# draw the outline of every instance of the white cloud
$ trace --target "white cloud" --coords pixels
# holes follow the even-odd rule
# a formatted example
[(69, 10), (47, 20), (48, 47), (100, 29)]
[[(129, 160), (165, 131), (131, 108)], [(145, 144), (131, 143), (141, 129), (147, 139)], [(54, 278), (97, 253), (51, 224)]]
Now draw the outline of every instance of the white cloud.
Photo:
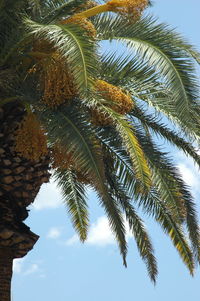
[(200, 177), (200, 175), (199, 168), (194, 164), (192, 159), (190, 158), (186, 158), (181, 151), (178, 154), (179, 162), (178, 167), (186, 184), (190, 186), (195, 194), (199, 193)]
[(87, 241), (88, 244), (97, 245), (101, 246), (111, 244), (115, 244), (115, 240), (109, 225), (108, 219), (104, 216), (102, 216), (97, 219), (96, 223), (93, 224), (89, 233)]
[[(88, 237), (86, 244), (90, 245), (103, 246), (111, 245), (116, 244), (116, 241), (114, 236), (110, 228), (108, 218), (105, 216), (100, 216), (95, 223), (93, 223), (89, 232)], [(79, 240), (77, 234), (73, 236), (67, 240), (66, 245), (73, 245), (80, 241)], [(129, 229), (128, 225), (125, 221), (125, 225), (127, 234), (127, 238), (128, 240), (132, 236)]]
[(62, 203), (61, 198), (61, 194), (60, 189), (59, 189), (54, 181), (49, 181), (51, 182), (47, 184), (43, 184), (37, 196), (35, 201), (32, 205), (34, 209), (39, 210), (55, 208), (59, 207)]
[(14, 259), (13, 264), (13, 273), (17, 273), (15, 274), (19, 273), (18, 274), (22, 272), (22, 264), (24, 260), (23, 258), (18, 258), (20, 259)]
[(60, 229), (56, 227), (52, 227), (49, 231), (47, 235), (47, 238), (54, 239), (58, 238), (58, 236), (59, 238), (61, 234), (61, 230)]
[(24, 275), (29, 275), (39, 271), (39, 267), (38, 264), (34, 263), (32, 264), (31, 264), (29, 268), (24, 272)]
[(28, 266), (24, 263), (25, 259), (26, 258), (20, 258), (18, 259), (14, 259), (13, 264), (13, 273), (16, 274), (21, 274), (22, 276), (26, 276), (31, 274), (38, 273), (39, 275), (39, 277), (44, 278), (45, 276), (45, 275), (44, 271), (40, 268), (38, 263), (33, 263)]
[(79, 239), (76, 233), (75, 235), (74, 235), (65, 242), (65, 245), (70, 246), (75, 244), (79, 242)]
[(199, 185), (199, 181), (198, 177), (200, 177), (196, 175), (196, 171), (193, 169), (195, 168), (193, 168), (182, 163), (178, 165), (178, 167), (182, 175), (183, 179), (186, 183), (187, 185), (191, 186), (191, 187), (196, 189)]

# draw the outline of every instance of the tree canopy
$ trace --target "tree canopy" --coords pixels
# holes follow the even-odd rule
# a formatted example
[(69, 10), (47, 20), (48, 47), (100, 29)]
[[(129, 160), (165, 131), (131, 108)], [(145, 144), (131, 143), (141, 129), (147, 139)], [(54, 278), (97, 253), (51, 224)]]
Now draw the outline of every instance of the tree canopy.
[[(45, 156), (49, 156), (51, 169), (60, 187), (74, 226), (82, 242), (87, 239), (89, 221), (86, 190), (89, 185), (98, 195), (100, 205), (104, 207), (112, 230), (115, 235), (125, 267), (127, 251), (125, 220), (127, 220), (141, 256), (146, 264), (151, 281), (156, 281), (157, 267), (152, 244), (143, 221), (137, 214), (138, 207), (154, 219), (169, 237), (192, 275), (196, 264), (200, 262), (200, 236), (194, 201), (187, 185), (183, 180), (180, 173), (166, 151), (160, 148), (155, 137), (160, 137), (182, 151), (200, 167), (200, 158), (197, 150), (200, 134), (199, 111), (199, 88), (195, 65), (199, 62), (200, 56), (193, 46), (167, 25), (160, 23), (153, 17), (146, 14), (142, 15), (143, 11), (150, 3), (146, 1), (113, 0), (100, 5), (91, 1), (80, 1), (48, 0), (40, 1), (0, 0), (1, 27), (0, 40), (0, 88), (1, 92), (0, 105), (2, 109), (13, 104), (24, 109), (24, 114), (14, 134), (14, 150), (18, 155), (35, 164)], [(102, 41), (113, 41), (125, 46), (128, 51), (123, 53), (118, 48), (114, 51), (108, 48), (101, 50)]]

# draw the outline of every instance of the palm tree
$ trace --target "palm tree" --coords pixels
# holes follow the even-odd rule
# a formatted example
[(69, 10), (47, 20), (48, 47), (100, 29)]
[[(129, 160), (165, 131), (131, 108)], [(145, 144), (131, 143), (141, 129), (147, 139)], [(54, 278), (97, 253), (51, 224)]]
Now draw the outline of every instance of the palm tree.
[[(10, 301), (10, 285), (13, 259), (25, 256), (33, 247), (38, 238), (23, 222), (28, 217), (28, 207), (34, 200), (42, 184), (48, 182), (51, 171), (61, 189), (75, 228), (82, 242), (86, 241), (89, 224), (86, 191), (88, 185), (96, 191), (101, 204), (104, 208), (109, 220), (111, 228), (116, 237), (125, 267), (126, 265), (127, 244), (124, 221), (127, 220), (137, 244), (141, 257), (145, 261), (150, 278), (155, 282), (157, 274), (157, 266), (151, 241), (143, 222), (137, 213), (135, 206), (140, 207), (158, 222), (169, 237), (192, 275), (196, 264), (200, 259), (199, 241), (200, 237), (194, 202), (186, 184), (166, 152), (162, 151), (156, 143), (155, 136), (161, 137), (191, 157), (200, 167), (200, 158), (195, 147), (199, 142), (199, 120), (198, 89), (193, 61), (199, 61), (199, 54), (175, 32), (150, 17), (140, 17), (148, 1), (131, 1), (113, 0), (101, 5), (88, 1), (42, 0), (44, 1), (0, 0), (1, 23), (0, 76), (0, 116), (1, 124), (0, 139), (1, 169), (0, 188), (0, 270), (0, 296), (2, 301)], [(126, 45), (129, 50), (128, 55), (108, 51), (102, 54), (99, 50), (103, 40), (117, 40)]]

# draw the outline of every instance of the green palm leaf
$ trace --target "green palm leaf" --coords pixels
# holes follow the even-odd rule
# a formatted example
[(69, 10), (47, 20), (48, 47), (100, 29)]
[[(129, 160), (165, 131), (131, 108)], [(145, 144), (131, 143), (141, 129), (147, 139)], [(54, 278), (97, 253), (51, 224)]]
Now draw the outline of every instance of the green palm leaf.
[(152, 175), (152, 180), (153, 184), (166, 206), (171, 212), (177, 222), (180, 222), (182, 218), (184, 218), (185, 207), (185, 203), (183, 199), (180, 191), (174, 178), (176, 178), (176, 171), (174, 167), (170, 163), (167, 159), (165, 155), (160, 153), (155, 147), (148, 136), (145, 137), (141, 135), (139, 137), (141, 143), (143, 147), (145, 147), (144, 151), (151, 167)]
[(158, 273), (157, 268), (156, 260), (154, 256), (154, 251), (149, 236), (141, 219), (136, 213), (132, 205), (122, 199), (121, 200), (122, 205), (124, 208), (126, 216), (126, 220), (128, 221), (130, 229), (132, 232), (138, 248), (140, 255), (144, 261), (147, 267), (148, 272), (151, 280), (155, 283), (157, 274)]
[(63, 17), (69, 16), (73, 14), (75, 9), (80, 5), (82, 5), (88, 0), (72, 0), (70, 1), (60, 0), (56, 5), (55, 1), (48, 1), (48, 13), (45, 14), (43, 18), (43, 22), (45, 23), (49, 23), (53, 21), (57, 20)]
[(187, 210), (186, 222), (186, 226), (188, 230), (190, 239), (192, 244), (193, 253), (195, 258), (198, 263), (200, 263), (200, 230), (196, 211), (196, 207), (194, 203), (193, 198), (187, 186), (182, 180), (181, 178), (176, 177), (177, 184), (179, 185), (179, 188), (185, 201), (185, 206)]
[(74, 175), (72, 171), (68, 170), (65, 170), (67, 171), (57, 169), (54, 173), (55, 178), (58, 184), (61, 188), (62, 190), (63, 200), (66, 205), (67, 205), (70, 216), (71, 216), (72, 222), (79, 236), (81, 241), (84, 242), (87, 238), (88, 228), (89, 222), (87, 206), (86, 199), (86, 194), (84, 186), (77, 182), (75, 174)]
[[(135, 202), (139, 204), (147, 214), (155, 218), (158, 223), (160, 224), (165, 233), (167, 233), (182, 259), (188, 268), (192, 275), (194, 271), (194, 262), (192, 252), (181, 225), (175, 221), (174, 216), (173, 207), (169, 208), (169, 204), (164, 201), (152, 187), (151, 191), (145, 193), (141, 188), (141, 184), (137, 180), (133, 171), (131, 167), (130, 159), (127, 158), (123, 152), (123, 150), (121, 154), (115, 151), (115, 142), (117, 145), (117, 141), (114, 142), (109, 147), (109, 143), (105, 141), (105, 146), (115, 160), (116, 163), (119, 181), (131, 199), (133, 198)], [(188, 210), (186, 220), (187, 218), (187, 225), (191, 238), (192, 234), (192, 227), (194, 232), (196, 229), (197, 231), (194, 235), (193, 240), (193, 245), (195, 248), (195, 254), (199, 253), (199, 245), (198, 240), (199, 234), (198, 225), (192, 200), (189, 196), (188, 198), (187, 190), (183, 191), (185, 186), (181, 185), (176, 189), (180, 189), (181, 193), (186, 205)]]
[(117, 132), (120, 136), (124, 146), (129, 154), (132, 161), (134, 171), (135, 175), (140, 182), (141, 180), (141, 184), (148, 189), (149, 189), (151, 184), (150, 175), (151, 174), (143, 151), (137, 138), (134, 133), (134, 129), (132, 125), (122, 116), (106, 106), (102, 104), (101, 100), (97, 99), (95, 99), (92, 104), (92, 102), (91, 101), (89, 105), (95, 107), (100, 113), (107, 114), (107, 117), (108, 116), (113, 119), (113, 124)]
[(97, 60), (96, 62), (95, 47), (93, 41), (87, 38), (82, 29), (76, 25), (69, 24), (63, 25), (59, 24), (49, 25), (45, 25), (34, 22), (28, 19), (25, 19), (25, 23), (27, 27), (31, 34), (39, 39), (46, 40), (54, 44), (56, 48), (67, 62), (71, 66), (75, 81), (77, 85), (78, 89), (80, 93), (85, 94), (87, 90), (92, 87), (93, 83), (93, 78), (95, 78), (96, 72)]
[[(150, 65), (154, 66), (156, 72), (157, 72), (161, 75), (161, 79), (173, 94), (173, 99), (178, 109), (178, 114), (183, 118), (188, 119), (189, 105), (197, 99), (198, 92), (197, 83), (194, 66), (191, 60), (191, 55), (184, 51), (187, 47), (186, 45), (184, 50), (183, 47), (183, 41), (180, 48), (180, 38), (170, 29), (164, 24), (156, 24), (156, 21), (150, 17), (146, 17), (140, 20), (136, 23), (132, 25), (124, 25), (124, 22), (118, 18), (111, 22), (108, 16), (105, 18), (97, 19), (97, 28), (105, 33), (102, 39), (116, 39), (125, 43), (132, 51), (137, 53), (142, 60), (146, 61)], [(110, 23), (110, 31), (103, 30), (103, 25)]]
[(141, 109), (137, 106), (136, 105), (131, 113), (131, 115), (132, 115), (141, 121), (141, 124), (145, 125), (154, 133), (158, 136), (168, 141), (173, 145), (180, 149), (180, 150), (184, 151), (185, 154), (192, 157), (195, 162), (200, 166), (200, 157), (197, 152), (196, 150), (191, 143), (187, 141), (183, 138), (179, 136), (179, 134), (172, 130), (168, 128), (168, 126), (160, 121), (161, 120), (155, 117), (156, 116), (152, 117), (151, 115), (144, 114)]
[(104, 189), (105, 185), (101, 185), (101, 187), (98, 183), (98, 185), (94, 187), (97, 189), (97, 194), (99, 197), (100, 202), (104, 208), (108, 218), (111, 229), (113, 232), (117, 241), (123, 260), (123, 263), (126, 268), (127, 264), (126, 261), (127, 249), (127, 244), (125, 234), (125, 230), (124, 219), (122, 213), (118, 204), (116, 201), (108, 191), (108, 189)]
[[(185, 136), (189, 138), (190, 141), (199, 141), (199, 121), (197, 120), (197, 116), (195, 116), (193, 110), (190, 109), (190, 118), (186, 119), (180, 118), (180, 116), (178, 116), (176, 108), (173, 103), (170, 93), (170, 91), (168, 95), (166, 93), (168, 92), (161, 91), (161, 93), (158, 91), (152, 91), (154, 95), (153, 96), (152, 98), (150, 95), (151, 93), (140, 95), (140, 98), (146, 102), (153, 110), (155, 109), (156, 114), (161, 118), (163, 118), (163, 116), (167, 117), (169, 121), (172, 125), (174, 128), (174, 126), (181, 130)], [(198, 110), (198, 108), (195, 109)]]
[[(136, 212), (134, 204), (140, 207), (160, 224), (165, 233), (169, 236), (182, 259), (192, 274), (196, 263), (200, 262), (200, 233), (193, 199), (188, 189), (170, 158), (158, 148), (153, 139), (158, 135), (182, 150), (200, 166), (199, 156), (195, 148), (199, 141), (200, 125), (199, 93), (193, 64), (199, 61), (199, 53), (179, 35), (163, 24), (158, 24), (150, 17), (145, 17), (132, 24), (112, 13), (91, 17), (98, 32), (97, 39), (88, 37), (86, 30), (75, 24), (63, 24), (65, 19), (84, 8), (76, 7), (87, 1), (75, 0), (25, 0), (0, 0), (0, 65), (1, 115), (5, 131), (3, 139), (7, 134), (8, 121), (13, 120), (12, 129), (17, 128), (20, 124), (15, 124), (27, 111), (37, 115), (47, 138), (50, 157), (56, 179), (62, 190), (63, 198), (80, 239), (84, 242), (87, 237), (89, 221), (87, 207), (86, 184), (97, 192), (100, 203), (108, 216), (109, 224), (116, 238), (125, 266), (127, 251), (125, 217), (135, 239), (140, 254), (146, 265), (150, 277), (155, 283), (157, 272), (157, 267), (151, 242), (143, 222)], [(101, 79), (120, 87), (129, 93), (135, 105), (131, 112), (124, 115), (115, 113), (114, 102), (101, 99), (95, 88), (95, 81)], [(61, 105), (52, 106), (43, 97), (46, 83), (52, 71), (61, 70), (60, 85), (49, 85), (50, 95), (58, 95)], [(99, 48), (103, 39), (123, 43), (128, 51), (120, 54), (110, 53), (106, 48), (106, 54), (101, 54)], [(66, 151), (66, 158), (70, 157), (69, 167), (56, 167), (52, 146), (61, 145)], [(68, 101), (65, 89), (60, 88), (65, 82), (66, 77), (71, 71), (75, 88), (74, 97)], [(112, 122), (107, 126), (95, 126), (91, 114), (92, 109), (105, 115)], [(6, 140), (8, 144), (2, 156), (7, 156), (7, 149), (11, 150), (9, 156), (13, 154), (13, 142)], [(44, 155), (40, 160), (46, 160), (44, 167), (47, 173), (49, 157)], [(36, 165), (31, 160), (30, 165), (38, 169)], [(85, 176), (85, 182), (81, 179), (81, 175)], [(17, 106), (23, 106), (21, 112)], [(48, 44), (50, 49), (45, 50)]]
[(105, 158), (106, 162), (106, 176), (111, 190), (116, 199), (120, 205), (122, 209), (125, 214), (126, 221), (128, 222), (131, 233), (132, 232), (138, 248), (138, 250), (147, 267), (148, 272), (151, 280), (155, 283), (157, 274), (157, 265), (156, 260), (154, 256), (154, 251), (148, 234), (146, 230), (142, 220), (140, 218), (136, 213), (134, 207), (130, 203), (129, 198), (126, 193), (126, 188), (123, 181), (123, 187), (119, 182), (115, 172), (115, 166), (113, 166), (113, 157), (110, 156), (109, 152)]
[(184, 263), (185, 263), (189, 270), (192, 275), (193, 275), (194, 271), (194, 262), (193, 255), (188, 242), (181, 226), (175, 223), (173, 218), (162, 202), (154, 195), (153, 195), (149, 197), (151, 198), (145, 200), (145, 206), (148, 212), (153, 211), (159, 224), (160, 224), (164, 232), (168, 234)]
[(146, 164), (146, 159), (142, 149), (139, 142), (131, 129), (128, 125), (123, 119), (118, 126), (117, 124), (117, 129), (119, 132), (122, 138), (127, 150), (129, 153), (132, 160), (134, 170), (136, 178), (141, 181), (141, 182), (146, 188), (151, 186), (150, 185), (151, 181), (150, 180), (150, 170), (147, 163)]
[(114, 85), (123, 86), (129, 90), (131, 86), (137, 89), (138, 94), (141, 90), (145, 91), (149, 86), (157, 87), (159, 78), (158, 74), (156, 74), (154, 69), (150, 66), (141, 60), (138, 60), (138, 55), (126, 54), (128, 55), (120, 54), (120, 55), (116, 52), (105, 52), (101, 57), (101, 65), (100, 74), (101, 78), (109, 78), (109, 82)]
[(70, 150), (70, 145), (74, 145), (72, 149), (74, 160), (78, 162), (80, 167), (85, 173), (90, 175), (92, 182), (91, 184), (96, 191), (103, 206), (107, 214), (111, 228), (116, 237), (123, 259), (124, 265), (126, 265), (126, 257), (127, 249), (125, 235), (125, 229), (122, 216), (117, 204), (107, 189), (105, 174), (101, 151), (99, 144), (95, 137), (91, 127), (89, 127), (88, 120), (84, 118), (84, 113), (80, 116), (76, 109), (72, 107), (67, 110), (62, 108), (61, 111), (57, 110), (56, 112), (46, 111), (46, 117), (44, 111), (41, 117), (44, 123), (46, 120), (50, 121), (46, 125), (50, 134), (50, 140), (54, 140), (56, 137), (60, 137), (61, 144), (66, 147), (66, 149)]

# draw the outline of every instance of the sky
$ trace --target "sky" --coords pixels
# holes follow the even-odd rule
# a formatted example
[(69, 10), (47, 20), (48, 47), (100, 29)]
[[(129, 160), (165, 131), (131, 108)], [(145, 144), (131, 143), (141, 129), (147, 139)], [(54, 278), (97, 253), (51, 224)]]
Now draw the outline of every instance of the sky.
[[(200, 294), (199, 286), (200, 280), (200, 268), (196, 272), (195, 277), (191, 277), (168, 238), (163, 234), (158, 226), (151, 221), (147, 219), (147, 227), (153, 242), (158, 263), (159, 273), (156, 287), (150, 282), (144, 264), (138, 254), (134, 241), (128, 233), (127, 237), (129, 242), (128, 269), (124, 269), (118, 249), (108, 225), (107, 219), (103, 211), (98, 205), (96, 197), (92, 191), (88, 191), (91, 226), (87, 242), (83, 245), (79, 242), (70, 222), (67, 210), (63, 204), (60, 192), (53, 181), (49, 184), (44, 184), (40, 191), (35, 203), (30, 209), (30, 215), (26, 222), (33, 231), (41, 236), (39, 240), (32, 251), (26, 257), (14, 261), (12, 288), (12, 301), (34, 301), (38, 300), (59, 301), (120, 301), (124, 300), (151, 301), (200, 300)], [(200, 6), (200, 0), (154, 0), (154, 6), (150, 11), (162, 21), (169, 23), (181, 33), (200, 50), (200, 37), (199, 32), (200, 20), (199, 16)], [(177, 164), (186, 182), (190, 185), (200, 213), (200, 195), (199, 190), (200, 174), (190, 159), (186, 159), (182, 153), (176, 150), (174, 154), (177, 159)]]

